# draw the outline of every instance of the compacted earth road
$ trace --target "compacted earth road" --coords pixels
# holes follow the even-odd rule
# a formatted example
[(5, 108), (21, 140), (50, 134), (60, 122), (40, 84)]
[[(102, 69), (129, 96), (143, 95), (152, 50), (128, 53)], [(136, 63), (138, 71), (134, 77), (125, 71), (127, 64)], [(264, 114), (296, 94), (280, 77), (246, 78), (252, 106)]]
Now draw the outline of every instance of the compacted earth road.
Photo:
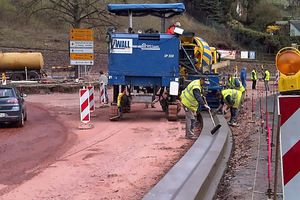
[[(145, 104), (133, 104), (130, 113), (125, 113), (120, 121), (109, 121), (109, 106), (99, 104), (99, 91), (96, 91), (96, 109), (91, 115), (89, 126), (82, 126), (79, 109), (79, 93), (70, 94), (60, 93), (27, 95), (26, 99), (28, 111), (28, 120), (23, 128), (16, 128), (11, 125), (0, 125), (0, 199), (11, 200), (20, 200), (27, 199), (38, 200), (42, 199), (79, 200), (85, 199), (96, 200), (124, 200), (140, 200), (189, 149), (194, 141), (184, 138), (185, 130), (185, 118), (183, 109), (179, 114), (179, 120), (175, 122), (168, 122), (158, 103), (155, 108), (145, 108)], [(267, 197), (266, 192), (268, 188), (266, 164), (267, 157), (265, 138), (258, 140), (262, 135), (259, 130), (260, 124), (258, 120), (251, 124), (251, 104), (249, 100), (248, 118), (245, 114), (240, 115), (240, 127), (233, 128), (234, 150), (224, 177), (219, 186), (215, 199), (262, 199)], [(248, 96), (251, 101), (251, 84), (248, 83)], [(79, 129), (79, 127), (94, 127), (86, 130)], [(254, 91), (254, 98), (257, 98), (258, 91)], [(263, 146), (258, 152), (258, 146)]]
[[(80, 120), (79, 105), (79, 93), (68, 94), (54, 93), (41, 95), (28, 95), (26, 99), (28, 110), (28, 120), (23, 128), (16, 128), (11, 125), (0, 125), (0, 199), (12, 200), (25, 199), (123, 199), (137, 200), (142, 198), (184, 154), (194, 142), (184, 138), (184, 129), (185, 125), (183, 110), (179, 114), (179, 120), (175, 122), (168, 122), (158, 103), (155, 108), (144, 108), (145, 104), (133, 104), (131, 112), (124, 114), (122, 120), (113, 122), (109, 120), (109, 106), (102, 106), (96, 101), (96, 109), (91, 115), (91, 120), (88, 124), (91, 129), (82, 130), (82, 124)], [(96, 92), (95, 96), (100, 95)]]

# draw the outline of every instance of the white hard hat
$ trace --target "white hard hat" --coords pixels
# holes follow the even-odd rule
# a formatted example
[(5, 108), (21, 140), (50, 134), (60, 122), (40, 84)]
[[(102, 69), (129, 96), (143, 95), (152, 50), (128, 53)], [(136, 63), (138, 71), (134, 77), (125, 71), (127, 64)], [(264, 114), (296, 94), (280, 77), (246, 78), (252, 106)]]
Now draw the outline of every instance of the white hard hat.
[(181, 26), (180, 22), (178, 22), (174, 23), (178, 26)]

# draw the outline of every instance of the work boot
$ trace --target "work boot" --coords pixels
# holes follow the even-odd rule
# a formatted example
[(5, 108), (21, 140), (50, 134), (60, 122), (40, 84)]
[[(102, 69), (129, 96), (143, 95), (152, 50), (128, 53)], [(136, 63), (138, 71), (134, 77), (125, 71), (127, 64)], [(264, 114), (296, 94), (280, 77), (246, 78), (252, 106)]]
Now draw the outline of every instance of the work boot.
[(195, 140), (197, 140), (198, 137), (194, 135), (190, 135), (185, 137), (188, 139)]
[(229, 125), (233, 127), (238, 127), (239, 125), (235, 122), (234, 122)]

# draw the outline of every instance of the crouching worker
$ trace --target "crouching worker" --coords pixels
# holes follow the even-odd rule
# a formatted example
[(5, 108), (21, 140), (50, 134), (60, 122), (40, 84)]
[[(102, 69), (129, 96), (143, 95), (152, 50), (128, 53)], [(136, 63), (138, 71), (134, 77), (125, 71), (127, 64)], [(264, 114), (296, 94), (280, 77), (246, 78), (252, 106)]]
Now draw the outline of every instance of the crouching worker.
[(224, 104), (226, 104), (231, 114), (230, 121), (227, 123), (231, 126), (238, 126), (237, 123), (238, 111), (240, 104), (242, 96), (242, 92), (234, 89), (225, 89), (220, 92), (218, 91), (216, 95), (217, 98), (221, 100), (221, 102), (219, 106), (216, 110), (215, 112), (219, 112), (222, 111), (222, 108)]
[(230, 89), (235, 89), (241, 92), (242, 92), (241, 101), (241, 106), (243, 109), (244, 105), (243, 105), (244, 103), (245, 89), (243, 85), (242, 85), (238, 79), (239, 78), (236, 78), (229, 74), (228, 76), (228, 80), (227, 85)]
[(205, 78), (201, 77), (200, 79), (197, 79), (191, 82), (182, 92), (180, 97), (186, 114), (186, 132), (185, 136), (189, 139), (197, 139), (193, 131), (195, 124), (196, 120), (195, 118), (195, 114), (200, 104), (205, 105), (203, 106), (209, 110), (210, 108), (205, 102), (202, 97), (203, 93), (203, 89), (202, 88), (205, 84)]

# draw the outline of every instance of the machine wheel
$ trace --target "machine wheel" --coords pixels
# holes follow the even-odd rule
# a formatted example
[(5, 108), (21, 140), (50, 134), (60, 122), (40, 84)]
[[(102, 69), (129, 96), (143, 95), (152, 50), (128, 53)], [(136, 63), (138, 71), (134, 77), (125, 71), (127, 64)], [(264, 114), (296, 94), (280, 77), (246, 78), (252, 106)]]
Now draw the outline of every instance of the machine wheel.
[(129, 113), (131, 108), (130, 106), (125, 106), (123, 109), (124, 114), (125, 113)]
[(180, 100), (177, 100), (177, 112), (178, 114), (181, 110), (181, 104)]
[(197, 120), (195, 125), (199, 131), (199, 133), (201, 133), (203, 128), (203, 118), (200, 112), (197, 112)]
[(39, 75), (35, 72), (30, 72), (28, 75), (28, 79), (31, 80), (38, 80), (39, 79)]
[(123, 114), (124, 113), (129, 113), (131, 108), (131, 104), (130, 97), (128, 95), (124, 95), (121, 100), (121, 105)]
[(166, 116), (169, 121), (177, 121), (178, 119), (178, 105), (176, 104), (174, 105), (169, 105), (166, 112)]
[(18, 81), (23, 80), (23, 76), (22, 75), (18, 73), (14, 73), (11, 77), (11, 80), (16, 81)]
[(117, 105), (112, 105), (110, 108), (110, 110), (109, 117), (111, 121), (118, 121), (121, 117), (119, 109)]
[(167, 103), (166, 99), (161, 99), (160, 102), (161, 107), (164, 112), (166, 112), (168, 107), (167, 108)]

